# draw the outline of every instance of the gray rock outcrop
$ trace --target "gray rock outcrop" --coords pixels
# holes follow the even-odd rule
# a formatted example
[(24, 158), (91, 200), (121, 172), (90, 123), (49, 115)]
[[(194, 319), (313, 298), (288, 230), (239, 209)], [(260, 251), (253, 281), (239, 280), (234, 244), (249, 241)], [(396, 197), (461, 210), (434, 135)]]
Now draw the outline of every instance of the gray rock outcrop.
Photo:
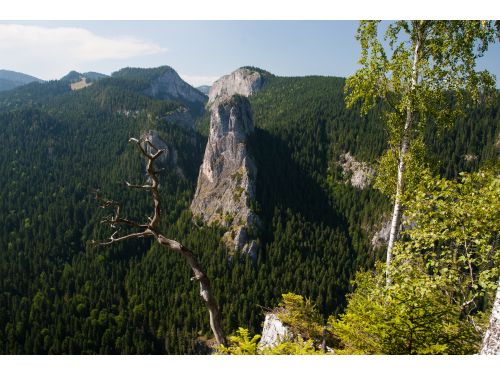
[(265, 317), (261, 338), (258, 349), (261, 350), (267, 348), (272, 348), (278, 345), (283, 342), (290, 340), (291, 334), (289, 330), (278, 318), (275, 313), (268, 313)]
[(207, 99), (205, 95), (181, 79), (181, 78), (175, 70), (170, 67), (165, 67), (165, 72), (151, 83), (150, 87), (146, 90), (145, 94), (157, 99), (178, 99), (198, 103), (205, 103)]
[(210, 132), (203, 161), (199, 174), (196, 192), (190, 208), (196, 220), (200, 219), (207, 224), (217, 224), (228, 229), (222, 239), (229, 249), (255, 255), (258, 247), (255, 237), (255, 233), (259, 225), (259, 219), (251, 208), (251, 203), (255, 198), (255, 183), (257, 170), (253, 158), (250, 154), (247, 145), (248, 136), (254, 131), (254, 127), (250, 105), (247, 99), (241, 96), (233, 96), (228, 98), (220, 99), (211, 109)]
[(342, 173), (344, 178), (354, 187), (359, 189), (363, 189), (370, 185), (373, 178), (375, 174), (375, 170), (366, 163), (358, 160), (348, 152), (344, 154), (340, 154), (339, 163), (342, 168)]
[(208, 96), (208, 101), (207, 105), (211, 106), (218, 101), (235, 95), (239, 95), (247, 97), (255, 93), (262, 87), (263, 81), (263, 77), (259, 72), (246, 68), (240, 68), (230, 74), (222, 77), (214, 83), (210, 89)]

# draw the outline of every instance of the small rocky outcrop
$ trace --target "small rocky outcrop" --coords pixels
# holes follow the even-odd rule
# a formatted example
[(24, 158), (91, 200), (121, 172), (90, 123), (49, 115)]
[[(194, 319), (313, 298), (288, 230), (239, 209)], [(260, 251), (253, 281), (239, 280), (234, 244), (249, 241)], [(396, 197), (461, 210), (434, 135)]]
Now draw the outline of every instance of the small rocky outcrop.
[(259, 219), (251, 208), (251, 203), (255, 198), (256, 165), (253, 158), (250, 154), (247, 145), (248, 136), (254, 131), (254, 127), (250, 105), (247, 99), (241, 96), (233, 96), (228, 98), (220, 99), (211, 109), (210, 132), (203, 161), (199, 174), (196, 192), (190, 208), (196, 220), (200, 219), (207, 224), (217, 224), (228, 229), (222, 239), (229, 249), (255, 255), (258, 247), (255, 237), (255, 233), (259, 225)]
[(283, 342), (288, 341), (292, 335), (290, 331), (278, 318), (275, 313), (268, 313), (265, 317), (261, 339), (259, 343), (259, 350), (267, 348), (272, 348), (278, 345)]
[(207, 99), (205, 95), (184, 81), (172, 67), (163, 67), (164, 70), (160, 76), (154, 80), (144, 94), (157, 99), (166, 99), (183, 100), (196, 103), (205, 103)]
[(340, 154), (339, 163), (342, 168), (342, 172), (344, 179), (354, 187), (359, 189), (363, 189), (370, 185), (372, 180), (375, 175), (375, 170), (366, 163), (358, 160), (348, 152), (344, 154)]
[[(148, 153), (153, 154), (158, 150), (162, 149), (165, 150), (158, 158), (156, 161), (156, 165), (163, 168), (169, 166), (177, 166), (177, 158), (178, 160), (177, 150), (172, 146), (168, 144), (160, 137), (159, 133), (155, 130), (149, 130), (142, 134), (141, 138), (145, 144), (145, 148)], [(156, 150), (151, 147), (146, 141), (150, 142)]]
[(263, 81), (263, 77), (261, 73), (247, 68), (240, 68), (230, 74), (222, 77), (214, 83), (210, 89), (208, 96), (208, 101), (207, 106), (211, 106), (218, 101), (235, 95), (239, 95), (247, 97), (255, 93), (262, 87)]

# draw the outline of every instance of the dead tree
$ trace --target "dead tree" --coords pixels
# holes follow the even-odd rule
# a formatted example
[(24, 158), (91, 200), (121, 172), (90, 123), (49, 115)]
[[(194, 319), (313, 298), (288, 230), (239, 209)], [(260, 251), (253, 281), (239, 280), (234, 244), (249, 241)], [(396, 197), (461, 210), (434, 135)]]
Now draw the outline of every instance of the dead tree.
[[(161, 245), (179, 254), (184, 257), (191, 269), (194, 275), (191, 279), (193, 281), (198, 281), (200, 286), (200, 296), (209, 312), (210, 326), (218, 345), (225, 345), (225, 339), (220, 322), (220, 314), (217, 302), (213, 295), (209, 278), (203, 271), (193, 252), (175, 240), (169, 239), (160, 233), (158, 229), (161, 215), (159, 187), (158, 171), (154, 169), (154, 162), (165, 150), (156, 148), (149, 140), (145, 140), (145, 142), (153, 153), (149, 153), (137, 138), (130, 138), (128, 143), (135, 143), (144, 157), (147, 159), (146, 170), (149, 179), (144, 185), (136, 185), (126, 182), (126, 186), (130, 188), (146, 190), (150, 191), (152, 197), (154, 212), (152, 217), (148, 217), (148, 222), (143, 224), (123, 218), (121, 215), (121, 208), (119, 203), (115, 201), (104, 199), (101, 197), (98, 190), (95, 191), (96, 198), (101, 202), (100, 208), (114, 208), (114, 214), (102, 221), (110, 226), (115, 231), (106, 242), (99, 243), (100, 246), (107, 246), (133, 238), (140, 238), (153, 237)], [(125, 234), (121, 236), (117, 236), (120, 227), (127, 227), (137, 230), (134, 232)]]

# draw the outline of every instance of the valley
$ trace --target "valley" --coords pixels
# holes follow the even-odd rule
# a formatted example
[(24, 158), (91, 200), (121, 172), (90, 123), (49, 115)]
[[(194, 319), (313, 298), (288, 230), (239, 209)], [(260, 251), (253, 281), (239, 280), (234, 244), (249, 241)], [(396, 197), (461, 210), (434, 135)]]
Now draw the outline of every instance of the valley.
[[(379, 108), (362, 118), (359, 105), (345, 109), (344, 78), (319, 76), (284, 77), (253, 67), (240, 68), (216, 82), (207, 95), (184, 82), (172, 67), (126, 68), (73, 89), (75, 83), (64, 80), (30, 83), (0, 93), (0, 321), (0, 354), (207, 354), (212, 335), (205, 309), (184, 260), (149, 239), (136, 239), (105, 247), (95, 246), (95, 241), (105, 241), (112, 233), (101, 223), (109, 213), (99, 209), (91, 191), (98, 189), (106, 197), (120, 201), (125, 217), (140, 222), (152, 212), (148, 194), (126, 188), (124, 181), (140, 184), (145, 180), (145, 165), (136, 149), (126, 142), (132, 137), (147, 137), (154, 146), (167, 150), (158, 164), (163, 216), (159, 230), (193, 250), (209, 277), (220, 308), (224, 331), (229, 333), (243, 327), (260, 334), (266, 313), (279, 304), (283, 294), (291, 292), (311, 299), (323, 321), (344, 312), (356, 271), (374, 268), (375, 261), (384, 259), (386, 240), (377, 234), (390, 218), (391, 200), (373, 187), (371, 178), (389, 141)], [(424, 136), (428, 158), (437, 174), (450, 179), (495, 162), (497, 158), (500, 102), (497, 95), (492, 107), (476, 106), (451, 128), (438, 132), (430, 126)], [(86, 78), (78, 74), (78, 83)]]

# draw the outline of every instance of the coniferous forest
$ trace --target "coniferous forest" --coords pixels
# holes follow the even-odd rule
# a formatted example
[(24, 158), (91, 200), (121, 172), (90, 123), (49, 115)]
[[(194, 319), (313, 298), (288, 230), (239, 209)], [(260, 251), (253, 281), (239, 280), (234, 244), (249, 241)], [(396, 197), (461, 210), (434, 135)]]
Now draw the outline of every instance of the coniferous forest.
[[(377, 261), (385, 261), (386, 244), (372, 240), (391, 216), (392, 199), (370, 184), (362, 188), (351, 185), (340, 164), (340, 156), (347, 153), (375, 170), (391, 139), (382, 117), (383, 102), (363, 116), (360, 102), (346, 108), (345, 78), (316, 76), (280, 77), (253, 67), (265, 76), (262, 88), (249, 98), (256, 128), (248, 142), (257, 166), (256, 199), (252, 206), (263, 222), (259, 239), (261, 247), (255, 257), (229, 252), (220, 239), (224, 230), (216, 225), (198, 225), (189, 210), (208, 138), (209, 116), (202, 104), (179, 100), (158, 99), (144, 93), (145, 88), (162, 73), (162, 68), (138, 70), (126, 69), (74, 92), (64, 80), (29, 84), (0, 93), (0, 354), (209, 354), (212, 337), (206, 312), (185, 260), (149, 239), (134, 239), (111, 246), (97, 246), (95, 242), (109, 237), (108, 229), (100, 223), (107, 216), (94, 197), (94, 189), (121, 202), (125, 216), (140, 221), (152, 212), (150, 198), (144, 191), (127, 189), (123, 181), (141, 183), (145, 178), (144, 159), (127, 140), (153, 128), (177, 153), (176, 166), (161, 171), (162, 232), (193, 250), (209, 277), (220, 308), (223, 329), (229, 336), (244, 327), (252, 334), (261, 333), (266, 312), (276, 307), (304, 309), (311, 314), (302, 318), (281, 315), (284, 321), (297, 329), (302, 338), (320, 341), (323, 325), (334, 326), (337, 333), (327, 340), (328, 347), (349, 336), (349, 327), (356, 326), (355, 304), (370, 306), (358, 295), (348, 307), (348, 298), (356, 288), (370, 292), (371, 286), (385, 281), (372, 274)], [(464, 180), (464, 172), (473, 174), (481, 170), (497, 170), (500, 115), (500, 100), (497, 91), (492, 103), (481, 103), (467, 109), (449, 128), (438, 130), (430, 117), (422, 141), (426, 148), (425, 159), (433, 174), (454, 183), (454, 196), (445, 194), (448, 182), (433, 184), (429, 176), (420, 180), (427, 184), (427, 196), (438, 195), (437, 202), (466, 201), (467, 191), (486, 189), (488, 182)], [(448, 217), (425, 217), (427, 201), (419, 195), (407, 216), (422, 225), (404, 234), (410, 243), (427, 244), (428, 237), (417, 228), (433, 228)], [(444, 345), (457, 353), (477, 353), (476, 345), (459, 345), (451, 332), (449, 342), (436, 341), (430, 352), (440, 352)], [(346, 353), (376, 352), (406, 354), (403, 344), (393, 343), (374, 348), (361, 345)], [(189, 111), (195, 122), (194, 129), (164, 120), (168, 114), (180, 109)], [(498, 219), (498, 184), (482, 193), (493, 200), (485, 203), (491, 221)], [(483, 295), (474, 311), (488, 314), (492, 301), (492, 293)], [(421, 280), (420, 276), (397, 271), (393, 275), (394, 280)], [(435, 303), (429, 313), (442, 317), (454, 313)], [(492, 245), (490, 251), (496, 252), (496, 236), (476, 239)], [(422, 251), (422, 247), (401, 246), (401, 251)], [(404, 290), (393, 298), (406, 298), (414, 292)], [(306, 328), (299, 325), (313, 316), (315, 321)], [(474, 265), (469, 271), (478, 273), (484, 265)], [(472, 208), (484, 203), (471, 201)], [(487, 317), (476, 323), (485, 326)], [(434, 241), (454, 241), (455, 237)], [(431, 331), (439, 324), (430, 322)]]

